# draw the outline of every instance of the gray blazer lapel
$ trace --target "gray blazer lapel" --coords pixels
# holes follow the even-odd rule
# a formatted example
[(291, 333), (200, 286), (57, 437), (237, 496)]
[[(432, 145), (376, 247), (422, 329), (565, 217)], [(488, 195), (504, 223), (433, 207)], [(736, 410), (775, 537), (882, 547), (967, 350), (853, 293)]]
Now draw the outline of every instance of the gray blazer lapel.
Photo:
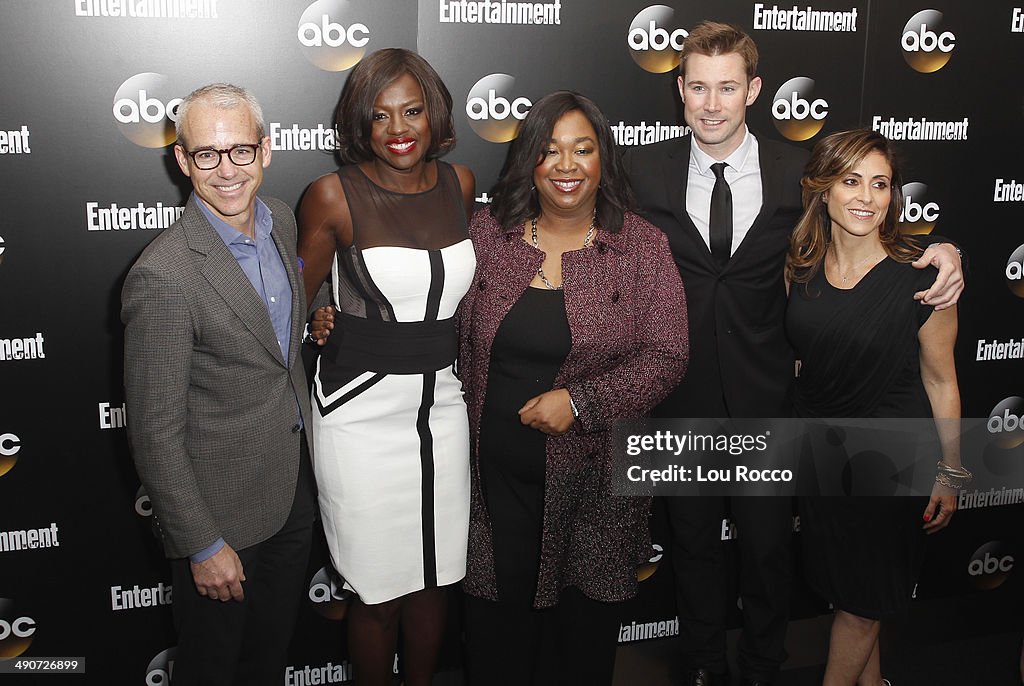
[(206, 256), (199, 270), (252, 335), (283, 365), (285, 362), (265, 305), (254, 289), (240, 266), (223, 241), (196, 206), (194, 198), (190, 198), (182, 219), (187, 241), (191, 250)]

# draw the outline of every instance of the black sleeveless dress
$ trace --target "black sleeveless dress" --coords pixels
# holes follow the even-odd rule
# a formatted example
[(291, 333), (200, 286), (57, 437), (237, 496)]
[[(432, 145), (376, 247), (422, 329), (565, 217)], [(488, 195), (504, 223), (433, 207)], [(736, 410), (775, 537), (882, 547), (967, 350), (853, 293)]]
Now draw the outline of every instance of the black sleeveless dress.
[[(796, 416), (843, 418), (925, 418), (933, 416), (920, 374), (918, 332), (933, 310), (912, 299), (915, 292), (929, 288), (938, 273), (932, 268), (919, 270), (886, 257), (849, 290), (832, 287), (821, 270), (808, 284), (793, 284), (787, 311), (787, 332), (802, 364), (795, 388), (794, 405)], [(908, 605), (923, 561), (925, 539), (922, 516), (927, 500), (920, 498), (878, 497), (824, 497), (800, 499), (805, 574), (813, 589), (838, 608), (863, 617), (876, 618), (903, 611)]]

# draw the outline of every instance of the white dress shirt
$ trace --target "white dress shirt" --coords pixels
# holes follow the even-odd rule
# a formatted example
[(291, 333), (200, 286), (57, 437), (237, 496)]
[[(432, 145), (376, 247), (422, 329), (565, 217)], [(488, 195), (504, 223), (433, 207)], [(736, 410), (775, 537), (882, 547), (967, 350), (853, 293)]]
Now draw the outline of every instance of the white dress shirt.
[(747, 129), (744, 138), (739, 147), (724, 160), (716, 160), (699, 148), (696, 140), (692, 140), (686, 195), (686, 210), (705, 242), (710, 248), (709, 235), (709, 221), (711, 196), (715, 181), (715, 174), (710, 168), (715, 162), (726, 162), (729, 166), (725, 168), (725, 178), (731, 188), (733, 205), (733, 232), (730, 255), (734, 254), (760, 212), (763, 197), (759, 161), (758, 144), (756, 139)]

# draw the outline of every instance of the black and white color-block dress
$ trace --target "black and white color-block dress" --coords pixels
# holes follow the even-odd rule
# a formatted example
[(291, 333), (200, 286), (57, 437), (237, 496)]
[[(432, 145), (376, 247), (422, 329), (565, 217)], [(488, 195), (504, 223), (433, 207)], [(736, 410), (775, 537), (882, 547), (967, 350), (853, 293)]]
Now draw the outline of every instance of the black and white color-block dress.
[(469, 444), (467, 414), (461, 383), (452, 372), (457, 350), (454, 314), (471, 282), (475, 265), (458, 178), (452, 166), (438, 161), (437, 183), (431, 190), (412, 194), (395, 193), (375, 185), (356, 165), (338, 169), (353, 222), (353, 245), (336, 255), (332, 270), (333, 300), (338, 310), (333, 331), (318, 360), (312, 393), (316, 475), (324, 527), (333, 564), (350, 588), (368, 605), (383, 602), (412, 592), (457, 582), (465, 575), (469, 500)]

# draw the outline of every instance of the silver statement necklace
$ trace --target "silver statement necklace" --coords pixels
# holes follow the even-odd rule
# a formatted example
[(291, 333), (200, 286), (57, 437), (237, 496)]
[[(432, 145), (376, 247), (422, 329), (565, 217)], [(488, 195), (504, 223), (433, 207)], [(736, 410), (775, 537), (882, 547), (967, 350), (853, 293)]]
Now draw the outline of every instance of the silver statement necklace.
[[(591, 243), (595, 231), (596, 219), (596, 208), (583, 242), (583, 249), (587, 248)], [(561, 290), (563, 285), (556, 286), (548, 279), (544, 273), (542, 266), (537, 269), (537, 275), (541, 280), (545, 287), (551, 290)], [(537, 227), (537, 219), (536, 217), (531, 220), (531, 238), (533, 247), (539, 250)]]

